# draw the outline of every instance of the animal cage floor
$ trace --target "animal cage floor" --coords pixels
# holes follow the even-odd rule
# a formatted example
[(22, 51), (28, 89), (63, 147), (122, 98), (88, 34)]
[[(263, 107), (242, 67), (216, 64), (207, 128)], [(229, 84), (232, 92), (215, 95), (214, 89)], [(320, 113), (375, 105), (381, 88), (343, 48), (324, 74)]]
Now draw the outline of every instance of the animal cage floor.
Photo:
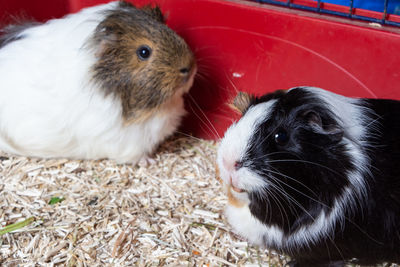
[[(34, 216), (35, 222), (26, 227), (0, 237), (0, 266), (27, 266), (56, 264), (70, 266), (199, 266), (232, 266), (263, 262), (276, 261), (276, 256), (269, 259), (268, 255), (248, 245), (234, 236), (223, 218), (223, 211), (226, 200), (219, 183), (215, 178), (214, 164), (216, 151), (216, 142), (176, 136), (163, 144), (155, 155), (155, 163), (148, 166), (117, 165), (111, 160), (90, 161), (33, 159), (3, 155), (0, 165), (0, 227)], [(62, 202), (50, 206), (49, 201), (56, 198), (65, 198)]]
[[(285, 258), (248, 245), (245, 241), (239, 239), (231, 231), (223, 216), (223, 210), (227, 200), (215, 175), (214, 165), (217, 143), (179, 136), (175, 136), (163, 144), (155, 155), (155, 163), (148, 166), (117, 165), (111, 160), (85, 161), (60, 159), (55, 160), (32, 159), (1, 154), (0, 162), (0, 230), (5, 226), (34, 216), (35, 221), (30, 225), (10, 233), (0, 236), (0, 266), (7, 266), (268, 266), (282, 266), (285, 262)], [(50, 200), (56, 201), (65, 198), (57, 204), (49, 204)]]

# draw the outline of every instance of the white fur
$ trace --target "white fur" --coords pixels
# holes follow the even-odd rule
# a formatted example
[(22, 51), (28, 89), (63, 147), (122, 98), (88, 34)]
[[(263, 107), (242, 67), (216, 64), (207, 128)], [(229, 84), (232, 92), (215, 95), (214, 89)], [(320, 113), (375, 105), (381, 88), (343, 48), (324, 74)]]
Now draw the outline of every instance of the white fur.
[[(221, 179), (223, 179), (225, 183), (229, 184), (232, 182), (237, 187), (246, 190), (256, 190), (266, 185), (261, 178), (246, 168), (242, 168), (237, 172), (233, 172), (234, 168), (235, 162), (240, 161), (245, 156), (244, 154), (249, 143), (250, 138), (254, 135), (254, 132), (259, 124), (264, 120), (268, 113), (269, 109), (274, 105), (275, 101), (268, 101), (270, 102), (260, 104), (252, 107), (247, 111), (245, 116), (240, 120), (229, 127), (224, 136), (218, 149), (217, 159), (217, 163), (219, 167)], [(240, 179), (240, 177), (246, 177), (246, 179)]]
[[(314, 220), (314, 223), (300, 228), (295, 232), (288, 236), (285, 235), (282, 229), (274, 225), (271, 226), (263, 224), (255, 217), (251, 213), (248, 205), (246, 205), (239, 207), (228, 205), (225, 212), (228, 221), (237, 233), (253, 244), (260, 246), (273, 248), (286, 251), (290, 251), (302, 248), (307, 247), (311, 244), (315, 243), (323, 237), (333, 238), (332, 234), (336, 224), (344, 223), (343, 211), (348, 208), (349, 200), (352, 201), (354, 196), (352, 191), (346, 188), (342, 196), (335, 202), (333, 207), (327, 215), (323, 210)], [(243, 201), (245, 193), (241, 193), (240, 199)], [(249, 204), (248, 199), (245, 203)]]
[[(289, 236), (285, 236), (283, 230), (276, 226), (265, 225), (252, 215), (248, 206), (250, 202), (246, 193), (237, 193), (232, 190), (232, 195), (245, 204), (241, 207), (229, 205), (226, 210), (226, 217), (237, 233), (246, 238), (252, 243), (277, 249), (288, 251), (308, 246), (324, 237), (332, 238), (333, 230), (337, 224), (344, 224), (344, 211), (355, 209), (357, 201), (365, 198), (367, 184), (365, 180), (368, 173), (369, 160), (365, 155), (363, 148), (368, 130), (364, 125), (374, 126), (369, 115), (370, 111), (364, 107), (358, 105), (360, 100), (344, 97), (318, 88), (308, 87), (302, 87), (316, 94), (322, 99), (328, 103), (330, 109), (336, 114), (346, 132), (342, 142), (348, 147), (348, 152), (356, 167), (354, 171), (345, 174), (349, 178), (350, 184), (336, 200), (331, 210), (327, 214), (323, 211), (315, 218), (313, 223), (300, 228)], [(228, 184), (233, 183), (233, 177), (238, 176), (235, 186), (246, 190), (255, 188), (259, 186), (268, 186), (264, 180), (255, 181), (262, 178), (248, 170), (236, 171), (232, 167), (235, 161), (240, 159), (244, 154), (250, 139), (257, 127), (258, 123), (268, 117), (276, 100), (272, 100), (252, 107), (239, 122), (231, 126), (225, 134), (218, 151), (217, 161), (223, 181)]]
[(122, 108), (119, 100), (111, 96), (106, 97), (96, 85), (90, 82), (90, 68), (95, 62), (94, 54), (85, 45), (98, 24), (104, 17), (104, 10), (116, 7), (117, 1), (108, 4), (91, 7), (61, 19), (52, 20), (41, 26), (30, 28), (20, 34), (25, 38), (9, 43), (0, 50), (0, 150), (15, 154), (39, 157), (63, 157), (85, 159), (112, 158), (120, 163), (127, 162), (135, 163), (154, 149), (157, 144), (176, 129), (184, 112), (182, 96), (177, 95), (168, 109), (159, 113), (144, 122), (125, 126), (122, 116)]
[(246, 238), (251, 243), (262, 247), (268, 245), (281, 243), (283, 238), (283, 232), (275, 226), (270, 227), (263, 224), (250, 213), (248, 206), (238, 207), (231, 206), (227, 206), (225, 213), (228, 221), (234, 228), (235, 232), (241, 236)]

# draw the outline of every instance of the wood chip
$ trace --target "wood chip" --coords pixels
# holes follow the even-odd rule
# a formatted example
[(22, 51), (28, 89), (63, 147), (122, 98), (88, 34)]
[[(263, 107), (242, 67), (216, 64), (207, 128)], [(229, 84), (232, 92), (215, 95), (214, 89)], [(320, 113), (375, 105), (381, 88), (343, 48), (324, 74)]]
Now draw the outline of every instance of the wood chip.
[[(20, 221), (25, 218), (35, 217), (38, 221), (15, 232), (0, 236), (0, 266), (221, 266), (281, 266), (286, 261), (277, 254), (269, 256), (266, 251), (249, 245), (235, 236), (225, 220), (223, 213), (227, 201), (220, 184), (215, 177), (215, 163), (217, 143), (188, 137), (174, 136), (163, 144), (154, 155), (154, 163), (145, 166), (119, 165), (110, 160), (84, 161), (60, 159), (47, 160), (14, 156), (0, 153), (0, 227)], [(47, 204), (52, 197), (64, 197), (64, 201), (51, 205)]]

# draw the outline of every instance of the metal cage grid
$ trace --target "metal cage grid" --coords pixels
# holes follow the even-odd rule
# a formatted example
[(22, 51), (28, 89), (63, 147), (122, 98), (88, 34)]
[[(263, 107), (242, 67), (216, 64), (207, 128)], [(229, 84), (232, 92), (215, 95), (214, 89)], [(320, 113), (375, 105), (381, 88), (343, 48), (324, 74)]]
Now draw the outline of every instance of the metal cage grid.
[[(338, 16), (370, 22), (386, 25), (400, 27), (400, 17), (388, 13), (389, 0), (384, 0), (384, 8), (383, 12), (369, 11), (365, 12), (361, 15), (357, 14), (356, 10), (360, 9), (354, 7), (354, 0), (349, 0), (349, 5), (347, 6), (331, 4), (327, 4), (330, 6), (336, 6), (336, 8), (332, 9), (325, 8), (326, 3), (321, 0), (317, 0), (313, 1), (307, 0), (301, 2), (303, 3), (297, 3), (301, 1), (287, 0), (250, 0), (256, 2), (269, 4), (281, 6), (303, 10), (315, 12), (321, 14), (325, 14)], [(396, 20), (392, 20), (391, 17), (396, 17)], [(347, 13), (345, 10), (347, 7)]]

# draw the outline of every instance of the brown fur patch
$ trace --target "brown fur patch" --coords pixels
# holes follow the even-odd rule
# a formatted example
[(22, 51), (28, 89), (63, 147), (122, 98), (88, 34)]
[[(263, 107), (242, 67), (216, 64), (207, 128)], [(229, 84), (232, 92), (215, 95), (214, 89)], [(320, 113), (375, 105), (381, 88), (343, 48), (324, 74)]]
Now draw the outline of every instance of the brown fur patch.
[(141, 8), (143, 11), (147, 12), (149, 16), (158, 21), (162, 23), (165, 23), (165, 20), (163, 15), (162, 12), (158, 6), (154, 7), (150, 6), (152, 5), (148, 5)]
[(130, 116), (124, 117), (124, 125), (127, 126), (133, 123), (139, 123), (143, 122), (152, 117), (158, 115), (162, 116), (169, 113), (171, 109), (177, 106), (178, 105), (178, 101), (180, 101), (181, 96), (176, 94), (174, 96), (156, 108), (150, 109), (139, 110), (135, 115), (136, 116)]
[(231, 108), (241, 114), (243, 114), (247, 109), (251, 103), (255, 98), (255, 97), (251, 95), (244, 92), (239, 92), (230, 105)]
[(228, 184), (227, 189), (228, 203), (232, 206), (239, 208), (244, 207), (246, 203), (243, 202), (243, 201), (236, 199), (232, 193), (231, 185), (230, 187)]
[(223, 182), (221, 178), (220, 177), (220, 172), (217, 164), (215, 162), (215, 168), (216, 178), (222, 185), (223, 183)]
[[(109, 10), (105, 18), (98, 26), (93, 36), (92, 45), (98, 58), (93, 68), (93, 79), (95, 83), (99, 84), (106, 95), (111, 94), (120, 99), (122, 107), (122, 115), (125, 121), (130, 123), (143, 121), (159, 111), (161, 107), (173, 97), (178, 90), (188, 82), (188, 76), (195, 67), (194, 55), (184, 40), (162, 22), (161, 12), (158, 8), (152, 9), (148, 7), (138, 9), (126, 2), (121, 2), (117, 8)], [(145, 59), (139, 57), (137, 51), (144, 46), (149, 47), (151, 51), (150, 56)], [(182, 69), (190, 71), (183, 73)]]

